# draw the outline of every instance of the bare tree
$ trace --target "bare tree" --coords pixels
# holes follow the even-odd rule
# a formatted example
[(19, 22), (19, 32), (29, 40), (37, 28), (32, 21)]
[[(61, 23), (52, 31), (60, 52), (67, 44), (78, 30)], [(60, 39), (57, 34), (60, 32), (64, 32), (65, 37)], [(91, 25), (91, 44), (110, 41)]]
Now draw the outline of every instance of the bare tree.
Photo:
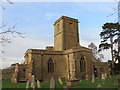
[[(24, 38), (24, 34), (26, 33), (22, 33), (20, 32), (15, 30), (16, 25), (8, 26), (6, 22), (5, 24), (4, 20), (2, 24), (0, 27), (0, 43), (3, 47), (4, 46), (8, 43), (11, 43), (11, 39), (17, 36), (19, 36), (23, 38)], [(0, 4), (0, 8), (1, 6), (3, 11), (5, 8), (2, 4), (1, 2)], [(13, 5), (13, 2), (9, 1), (11, 0), (7, 0), (5, 1), (9, 2), (10, 5)], [(1, 53), (5, 53), (1, 48), (0, 51)]]
[(91, 49), (92, 49), (93, 56), (100, 61), (102, 61), (104, 59), (104, 55), (99, 53), (97, 49), (97, 46), (93, 43), (91, 43), (87, 46)]

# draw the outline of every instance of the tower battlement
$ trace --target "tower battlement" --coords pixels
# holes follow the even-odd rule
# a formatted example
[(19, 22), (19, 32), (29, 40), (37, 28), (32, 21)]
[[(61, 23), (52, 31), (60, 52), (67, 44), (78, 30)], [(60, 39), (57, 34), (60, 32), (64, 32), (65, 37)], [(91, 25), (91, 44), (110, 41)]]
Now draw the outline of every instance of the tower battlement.
[(79, 40), (78, 25), (78, 20), (76, 19), (64, 16), (60, 17), (54, 24), (54, 49), (60, 51), (71, 49), (71, 48), (81, 46), (79, 44)]

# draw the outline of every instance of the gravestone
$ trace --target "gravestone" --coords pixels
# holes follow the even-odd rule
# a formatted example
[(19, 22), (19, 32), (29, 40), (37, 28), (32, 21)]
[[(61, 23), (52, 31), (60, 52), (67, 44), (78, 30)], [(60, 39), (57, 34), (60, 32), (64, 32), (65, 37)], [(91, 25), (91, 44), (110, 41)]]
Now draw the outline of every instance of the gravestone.
[(32, 75), (31, 80), (31, 87), (34, 88), (35, 88), (35, 79), (34, 75)]
[(102, 80), (105, 80), (105, 74), (102, 74)]
[(37, 87), (40, 88), (41, 88), (41, 86), (39, 80), (37, 80)]
[(50, 80), (50, 88), (53, 88), (53, 90), (56, 86), (55, 79), (52, 77)]
[(14, 82), (17, 83), (17, 79), (15, 78), (14, 77)]
[(107, 73), (105, 73), (105, 78), (107, 78)]
[(92, 78), (91, 82), (94, 83), (95, 82), (95, 78), (93, 74), (92, 77)]
[(88, 80), (88, 73), (86, 76), (86, 80)]
[(105, 74), (102, 74), (102, 84), (105, 84)]
[(76, 86), (80, 84), (79, 80), (68, 80), (67, 82), (67, 86)]
[(64, 86), (63, 89), (64, 90), (69, 90), (69, 87), (68, 86)]
[(101, 84), (99, 84), (98, 83), (97, 88), (102, 88)]
[(58, 78), (59, 83), (62, 85), (63, 83), (61, 79), (62, 78)]
[(29, 88), (30, 81), (28, 80), (26, 84), (26, 90)]

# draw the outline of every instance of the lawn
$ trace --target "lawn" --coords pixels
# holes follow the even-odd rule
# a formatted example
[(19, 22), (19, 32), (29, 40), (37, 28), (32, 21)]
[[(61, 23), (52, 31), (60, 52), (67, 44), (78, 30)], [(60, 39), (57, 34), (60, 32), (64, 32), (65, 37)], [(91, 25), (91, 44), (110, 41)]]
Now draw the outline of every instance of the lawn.
[[(118, 85), (116, 85), (117, 77), (118, 76), (114, 75), (110, 78), (106, 78), (106, 80), (105, 80), (103, 84), (103, 82), (100, 78), (96, 78), (94, 83), (91, 82), (91, 80), (82, 80), (80, 81), (80, 85), (78, 86), (72, 86), (69, 88), (96, 88), (98, 84), (101, 84), (102, 86), (102, 88), (118, 88)], [(25, 88), (26, 87), (26, 83), (13, 83), (9, 80), (4, 80), (2, 83), (2, 88)], [(50, 82), (41, 82), (41, 87), (44, 88), (49, 88), (50, 84)], [(66, 81), (63, 81), (63, 85), (60, 85), (58, 81), (56, 81), (56, 88), (62, 88), (66, 85)]]

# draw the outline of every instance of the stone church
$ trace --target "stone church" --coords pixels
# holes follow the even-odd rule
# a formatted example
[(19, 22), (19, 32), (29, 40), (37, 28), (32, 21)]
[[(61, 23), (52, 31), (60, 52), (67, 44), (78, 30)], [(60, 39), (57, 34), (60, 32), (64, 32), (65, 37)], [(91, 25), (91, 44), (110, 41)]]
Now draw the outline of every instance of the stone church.
[(61, 16), (54, 24), (54, 46), (46, 46), (46, 49), (28, 49), (25, 53), (24, 60), (25, 60), (23, 64), (16, 64), (15, 70), (13, 75), (12, 80), (14, 82), (18, 82), (30, 80), (32, 75), (35, 75), (35, 78), (41, 81), (46, 81), (50, 80), (51, 77), (64, 79), (67, 80), (75, 80), (86, 79), (86, 75), (88, 76), (87, 78), (91, 79), (92, 75), (95, 75), (95, 77), (101, 77), (101, 74), (106, 73), (108, 76), (109, 74), (109, 70), (107, 62), (101, 62), (95, 58), (92, 54), (92, 50), (88, 48), (81, 46), (79, 40), (78, 22), (79, 23), (77, 19), (72, 18), (64, 16)]

